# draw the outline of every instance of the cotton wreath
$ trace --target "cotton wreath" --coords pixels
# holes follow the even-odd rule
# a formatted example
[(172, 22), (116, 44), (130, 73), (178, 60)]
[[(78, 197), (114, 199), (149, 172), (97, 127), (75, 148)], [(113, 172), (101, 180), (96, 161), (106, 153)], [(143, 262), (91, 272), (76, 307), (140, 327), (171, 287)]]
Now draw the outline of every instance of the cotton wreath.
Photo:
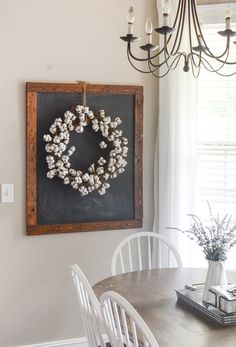
[[(124, 172), (127, 164), (126, 158), (128, 151), (128, 139), (122, 136), (122, 130), (117, 129), (122, 122), (118, 116), (112, 121), (111, 117), (106, 115), (104, 110), (101, 110), (96, 114), (86, 106), (79, 105), (71, 110), (64, 113), (64, 118), (56, 118), (49, 129), (50, 134), (45, 134), (44, 139), (47, 143), (45, 147), (47, 154), (46, 159), (48, 167), (47, 177), (51, 179), (57, 176), (63, 180), (64, 184), (69, 185), (83, 196), (88, 194), (95, 190), (102, 196), (110, 186), (108, 182), (110, 178), (115, 178), (120, 174)], [(99, 143), (100, 149), (110, 149), (108, 158), (100, 157), (98, 161), (89, 165), (86, 173), (72, 168), (69, 160), (77, 148), (73, 146), (67, 149), (70, 139), (70, 132), (75, 131), (81, 134), (86, 126), (91, 126), (94, 132), (100, 132), (105, 139)]]

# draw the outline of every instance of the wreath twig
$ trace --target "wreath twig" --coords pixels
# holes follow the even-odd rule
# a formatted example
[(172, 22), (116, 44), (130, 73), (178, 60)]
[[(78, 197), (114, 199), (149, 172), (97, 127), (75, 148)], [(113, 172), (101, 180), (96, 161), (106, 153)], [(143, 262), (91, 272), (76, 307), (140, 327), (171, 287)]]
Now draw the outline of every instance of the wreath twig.
[[(115, 178), (120, 174), (124, 172), (127, 164), (126, 158), (128, 153), (128, 139), (122, 136), (122, 130), (118, 130), (118, 126), (122, 123), (121, 119), (117, 116), (113, 122), (111, 117), (106, 115), (104, 110), (101, 110), (96, 114), (86, 106), (79, 105), (71, 110), (64, 113), (64, 118), (56, 118), (51, 126), (49, 130), (50, 134), (45, 134), (44, 139), (47, 143), (45, 147), (47, 153), (50, 153), (46, 157), (48, 168), (47, 177), (51, 179), (57, 176), (63, 180), (64, 184), (70, 184), (72, 188), (78, 190), (83, 197), (96, 189), (100, 195), (105, 194), (110, 185), (107, 181), (111, 178)], [(100, 157), (97, 163), (92, 163), (88, 168), (86, 173), (72, 168), (69, 160), (76, 149), (74, 146), (67, 148), (70, 140), (70, 132), (75, 131), (81, 134), (86, 126), (91, 126), (95, 132), (101, 132), (104, 138), (99, 144), (101, 149), (110, 148), (109, 158)]]

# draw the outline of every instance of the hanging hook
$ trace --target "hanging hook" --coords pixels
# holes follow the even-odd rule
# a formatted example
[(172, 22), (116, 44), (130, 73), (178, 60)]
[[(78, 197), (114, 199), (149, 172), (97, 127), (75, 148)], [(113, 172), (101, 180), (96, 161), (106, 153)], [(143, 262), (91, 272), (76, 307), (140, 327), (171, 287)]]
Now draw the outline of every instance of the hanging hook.
[(86, 91), (86, 82), (84, 82), (82, 83), (83, 97), (83, 106), (86, 107), (87, 100), (86, 99), (87, 96)]
[(82, 85), (82, 94), (83, 92), (82, 98), (83, 102), (83, 106), (86, 107), (87, 101), (87, 92), (86, 88), (87, 84), (85, 81), (77, 81), (77, 83)]

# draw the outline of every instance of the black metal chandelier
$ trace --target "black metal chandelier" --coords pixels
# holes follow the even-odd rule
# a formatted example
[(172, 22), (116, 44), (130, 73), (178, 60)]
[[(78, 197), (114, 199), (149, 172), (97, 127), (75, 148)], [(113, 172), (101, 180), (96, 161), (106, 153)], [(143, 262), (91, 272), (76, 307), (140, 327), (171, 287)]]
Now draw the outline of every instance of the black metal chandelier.
[[(195, 0), (179, 0), (177, 11), (173, 25), (170, 27), (169, 18), (170, 11), (169, 8), (169, 0), (162, 0), (163, 22), (163, 26), (153, 30), (158, 33), (163, 42), (161, 47), (152, 43), (152, 23), (150, 19), (147, 20), (146, 25), (147, 43), (139, 47), (146, 52), (146, 57), (138, 57), (133, 54), (131, 49), (132, 43), (140, 38), (133, 36), (134, 11), (133, 7), (130, 7), (127, 18), (128, 20), (128, 34), (120, 38), (127, 43), (127, 54), (130, 64), (138, 71), (144, 73), (150, 73), (159, 78), (166, 76), (170, 71), (175, 69), (181, 61), (183, 64), (183, 70), (187, 73), (190, 69), (194, 77), (198, 78), (202, 65), (209, 71), (217, 73), (222, 76), (233, 76), (236, 72), (225, 73), (224, 68), (228, 65), (236, 65), (236, 61), (230, 61), (229, 56), (231, 41), (232, 37), (236, 36), (236, 31), (231, 30), (231, 12), (229, 8), (226, 10), (225, 25), (225, 30), (217, 32), (226, 39), (225, 48), (221, 54), (215, 55), (208, 46), (206, 41), (203, 35), (201, 25), (198, 17)], [(146, 63), (146, 70), (141, 69), (134, 64), (137, 62)], [(187, 37), (189, 47), (187, 51), (183, 51), (183, 44)]]

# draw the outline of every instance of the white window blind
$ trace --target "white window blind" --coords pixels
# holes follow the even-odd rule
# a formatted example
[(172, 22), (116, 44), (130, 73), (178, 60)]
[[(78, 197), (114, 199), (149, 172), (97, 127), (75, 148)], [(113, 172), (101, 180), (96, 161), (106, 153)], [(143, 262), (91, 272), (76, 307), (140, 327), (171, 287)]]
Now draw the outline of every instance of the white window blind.
[[(229, 77), (222, 77), (202, 69), (198, 82), (198, 104), (197, 127), (197, 166), (196, 189), (196, 202), (198, 214), (209, 220), (209, 216), (207, 208), (206, 201), (210, 202), (213, 212), (218, 213), (223, 217), (226, 214), (232, 215), (232, 222), (236, 224), (236, 75)], [(224, 46), (224, 41), (216, 33), (219, 29), (219, 25), (209, 25), (203, 29), (208, 43), (214, 53), (220, 52)], [(229, 254), (227, 265), (230, 268), (236, 268), (236, 247)], [(234, 53), (231, 55), (231, 59), (236, 61), (236, 45), (233, 49)], [(236, 66), (229, 66), (227, 69), (229, 73), (235, 71)]]

